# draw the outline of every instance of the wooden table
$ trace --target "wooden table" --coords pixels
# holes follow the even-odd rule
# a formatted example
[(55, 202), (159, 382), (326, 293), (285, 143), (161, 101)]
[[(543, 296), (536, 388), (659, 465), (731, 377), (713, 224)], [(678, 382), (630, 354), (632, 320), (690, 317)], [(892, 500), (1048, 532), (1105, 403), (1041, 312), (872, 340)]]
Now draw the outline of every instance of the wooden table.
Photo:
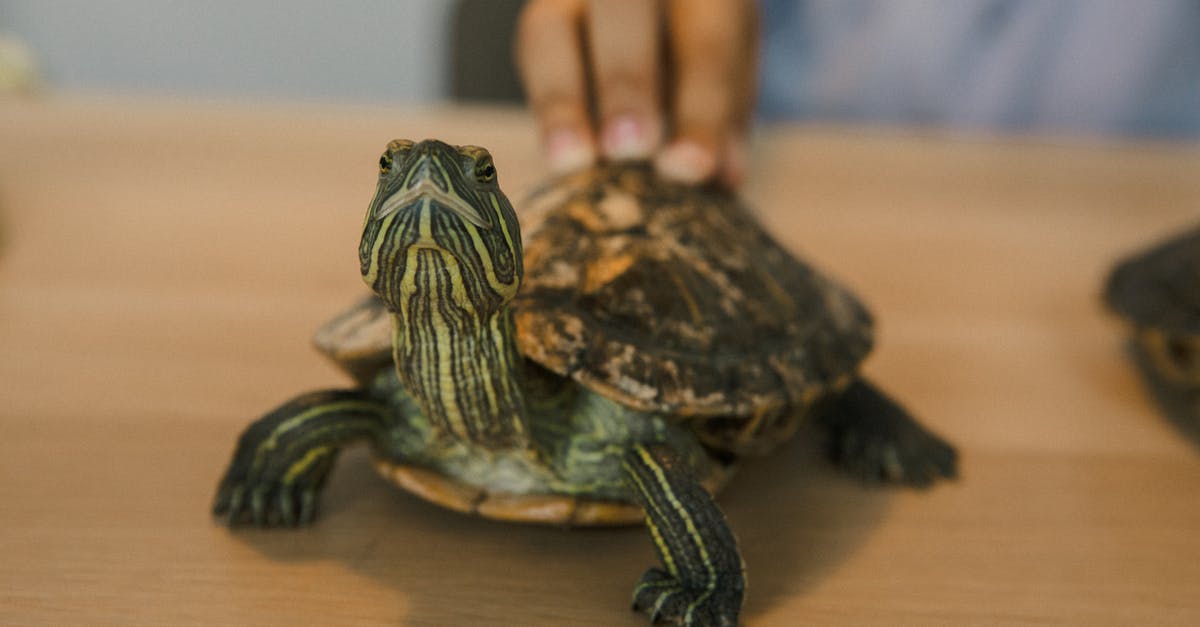
[[(626, 607), (632, 582), (655, 559), (644, 530), (564, 530), (499, 524), (440, 510), (377, 480), (362, 450), (343, 456), (325, 495), (322, 519), (310, 530), (231, 532), (210, 520), (209, 501), (239, 431), (256, 415), (297, 391), (346, 382), (307, 345), (310, 330), (360, 293), (355, 254), (362, 212), (373, 188), (376, 158), (388, 138), (433, 136), (492, 147), (507, 188), (525, 188), (540, 171), (531, 123), (521, 112), (463, 108), (428, 111), (52, 99), (0, 102), (0, 439), (0, 624), (325, 625), (643, 625)], [(751, 582), (744, 614), (746, 625), (1200, 624), (1200, 457), (1195, 444), (1159, 415), (1122, 351), (1122, 328), (1098, 306), (1099, 285), (1112, 259), (1195, 219), (1200, 209), (1200, 150), (1180, 146), (941, 137), (918, 134), (778, 126), (760, 134), (747, 193), (782, 242), (854, 285), (880, 316), (880, 347), (865, 368), (962, 450), (962, 479), (926, 492), (864, 488), (824, 464), (810, 430), (773, 457), (747, 464), (720, 499), (743, 545)]]

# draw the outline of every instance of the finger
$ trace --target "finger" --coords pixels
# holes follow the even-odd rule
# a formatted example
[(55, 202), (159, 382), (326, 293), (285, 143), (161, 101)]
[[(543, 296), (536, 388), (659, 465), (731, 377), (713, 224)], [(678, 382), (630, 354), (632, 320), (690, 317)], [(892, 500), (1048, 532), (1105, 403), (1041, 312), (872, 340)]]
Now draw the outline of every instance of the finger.
[(656, 0), (592, 0), (589, 4), (587, 22), (589, 49), (594, 74), (593, 78), (602, 153), (610, 159), (630, 159), (647, 158), (656, 150), (661, 140), (660, 69), (661, 55), (659, 36), (662, 27), (660, 2)]
[(718, 179), (729, 188), (736, 188), (744, 181), (748, 154), (748, 140), (758, 93), (759, 43), (761, 20), (757, 2), (746, 5), (739, 53), (734, 72), (734, 79), (737, 84), (734, 90), (733, 111), (727, 144), (723, 157), (720, 161)]
[(566, 171), (589, 165), (595, 158), (595, 141), (591, 130), (583, 47), (583, 30), (584, 0), (533, 0), (524, 7), (518, 20), (516, 50), (517, 64), (528, 99), (542, 131), (544, 149), (551, 170)]
[(672, 140), (656, 162), (660, 171), (666, 176), (687, 182), (700, 182), (713, 176), (723, 159), (738, 112), (736, 104), (745, 95), (734, 93), (743, 85), (737, 74), (746, 57), (747, 22), (751, 11), (748, 0), (715, 0), (702, 4), (703, 10), (697, 9), (697, 3), (686, 0), (668, 0), (667, 20), (670, 32), (669, 50), (674, 71), (671, 117), (674, 127)]
[(761, 24), (758, 6), (756, 2), (740, 2), (740, 18), (732, 72), (734, 87), (732, 94), (731, 130), (736, 134), (745, 135), (751, 123), (758, 92), (759, 41)]

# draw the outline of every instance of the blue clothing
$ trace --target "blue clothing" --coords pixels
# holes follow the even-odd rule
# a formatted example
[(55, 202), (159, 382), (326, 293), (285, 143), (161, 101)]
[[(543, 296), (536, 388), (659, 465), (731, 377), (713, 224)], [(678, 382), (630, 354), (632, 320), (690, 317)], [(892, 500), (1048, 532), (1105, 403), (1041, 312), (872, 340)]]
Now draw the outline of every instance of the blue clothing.
[(1200, 138), (1200, 0), (763, 0), (763, 46), (760, 112), (767, 119), (809, 119), (1092, 134), (1117, 134)]

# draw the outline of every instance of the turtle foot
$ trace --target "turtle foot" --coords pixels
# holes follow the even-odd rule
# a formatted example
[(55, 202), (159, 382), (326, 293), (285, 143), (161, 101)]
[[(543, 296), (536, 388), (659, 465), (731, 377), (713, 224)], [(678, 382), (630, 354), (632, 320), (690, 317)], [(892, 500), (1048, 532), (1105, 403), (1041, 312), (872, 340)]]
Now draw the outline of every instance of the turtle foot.
[(353, 441), (379, 437), (387, 409), (358, 390), (328, 390), (306, 394), (290, 400), (250, 425), (240, 437), (229, 467), (219, 485), (212, 512), (231, 527), (247, 522), (262, 526), (294, 526), (311, 523), (315, 515), (317, 499), (341, 447)]
[(634, 592), (633, 609), (647, 614), (652, 624), (668, 623), (690, 627), (707, 627), (711, 626), (730, 627), (737, 625), (742, 596), (742, 590), (701, 589), (689, 588), (667, 573), (657, 568), (650, 568), (641, 578)]
[(925, 488), (942, 478), (957, 477), (957, 453), (954, 447), (916, 422), (906, 410), (868, 383), (861, 381), (851, 386), (820, 418), (829, 428), (829, 453), (835, 463), (866, 482), (886, 482)]
[(287, 413), (277, 412), (251, 425), (240, 437), (231, 462), (219, 484), (212, 508), (213, 514), (230, 527), (248, 523), (262, 527), (295, 526), (311, 523), (315, 515), (317, 500), (337, 453), (336, 448), (293, 439), (288, 431)]

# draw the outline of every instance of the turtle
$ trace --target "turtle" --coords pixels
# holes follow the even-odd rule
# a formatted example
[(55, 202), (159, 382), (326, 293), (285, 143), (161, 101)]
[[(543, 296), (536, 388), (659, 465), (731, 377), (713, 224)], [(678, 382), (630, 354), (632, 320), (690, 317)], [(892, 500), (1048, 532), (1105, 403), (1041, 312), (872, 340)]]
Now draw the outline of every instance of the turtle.
[(1110, 309), (1126, 320), (1132, 330), (1131, 351), (1145, 379), (1170, 413), (1183, 419), (1194, 431), (1200, 424), (1200, 224), (1175, 234), (1119, 261), (1108, 276), (1104, 289), (1104, 299)]
[(692, 186), (662, 180), (648, 163), (605, 163), (547, 180), (521, 205), (526, 237), (516, 211), (499, 186), (494, 160), (485, 148), (431, 141), (392, 140), (380, 158), (378, 183), (366, 213), (359, 250), (361, 276), (372, 293), (317, 330), (313, 343), (354, 379), (355, 387), (311, 392), (286, 402), (251, 424), (240, 437), (215, 499), (213, 513), (228, 525), (292, 526), (313, 521), (319, 493), (340, 449), (355, 441), (369, 442), (380, 475), (423, 498), (459, 511), (500, 520), (574, 526), (645, 524), (662, 563), (645, 571), (634, 587), (633, 606), (654, 621), (694, 625), (736, 625), (745, 592), (744, 565), (734, 536), (713, 496), (745, 457), (765, 454), (789, 438), (808, 415), (827, 429), (834, 461), (867, 479), (919, 486), (957, 475), (957, 451), (862, 375), (857, 368), (873, 344), (872, 315), (848, 289), (787, 252), (768, 235), (734, 193), (714, 185)]

